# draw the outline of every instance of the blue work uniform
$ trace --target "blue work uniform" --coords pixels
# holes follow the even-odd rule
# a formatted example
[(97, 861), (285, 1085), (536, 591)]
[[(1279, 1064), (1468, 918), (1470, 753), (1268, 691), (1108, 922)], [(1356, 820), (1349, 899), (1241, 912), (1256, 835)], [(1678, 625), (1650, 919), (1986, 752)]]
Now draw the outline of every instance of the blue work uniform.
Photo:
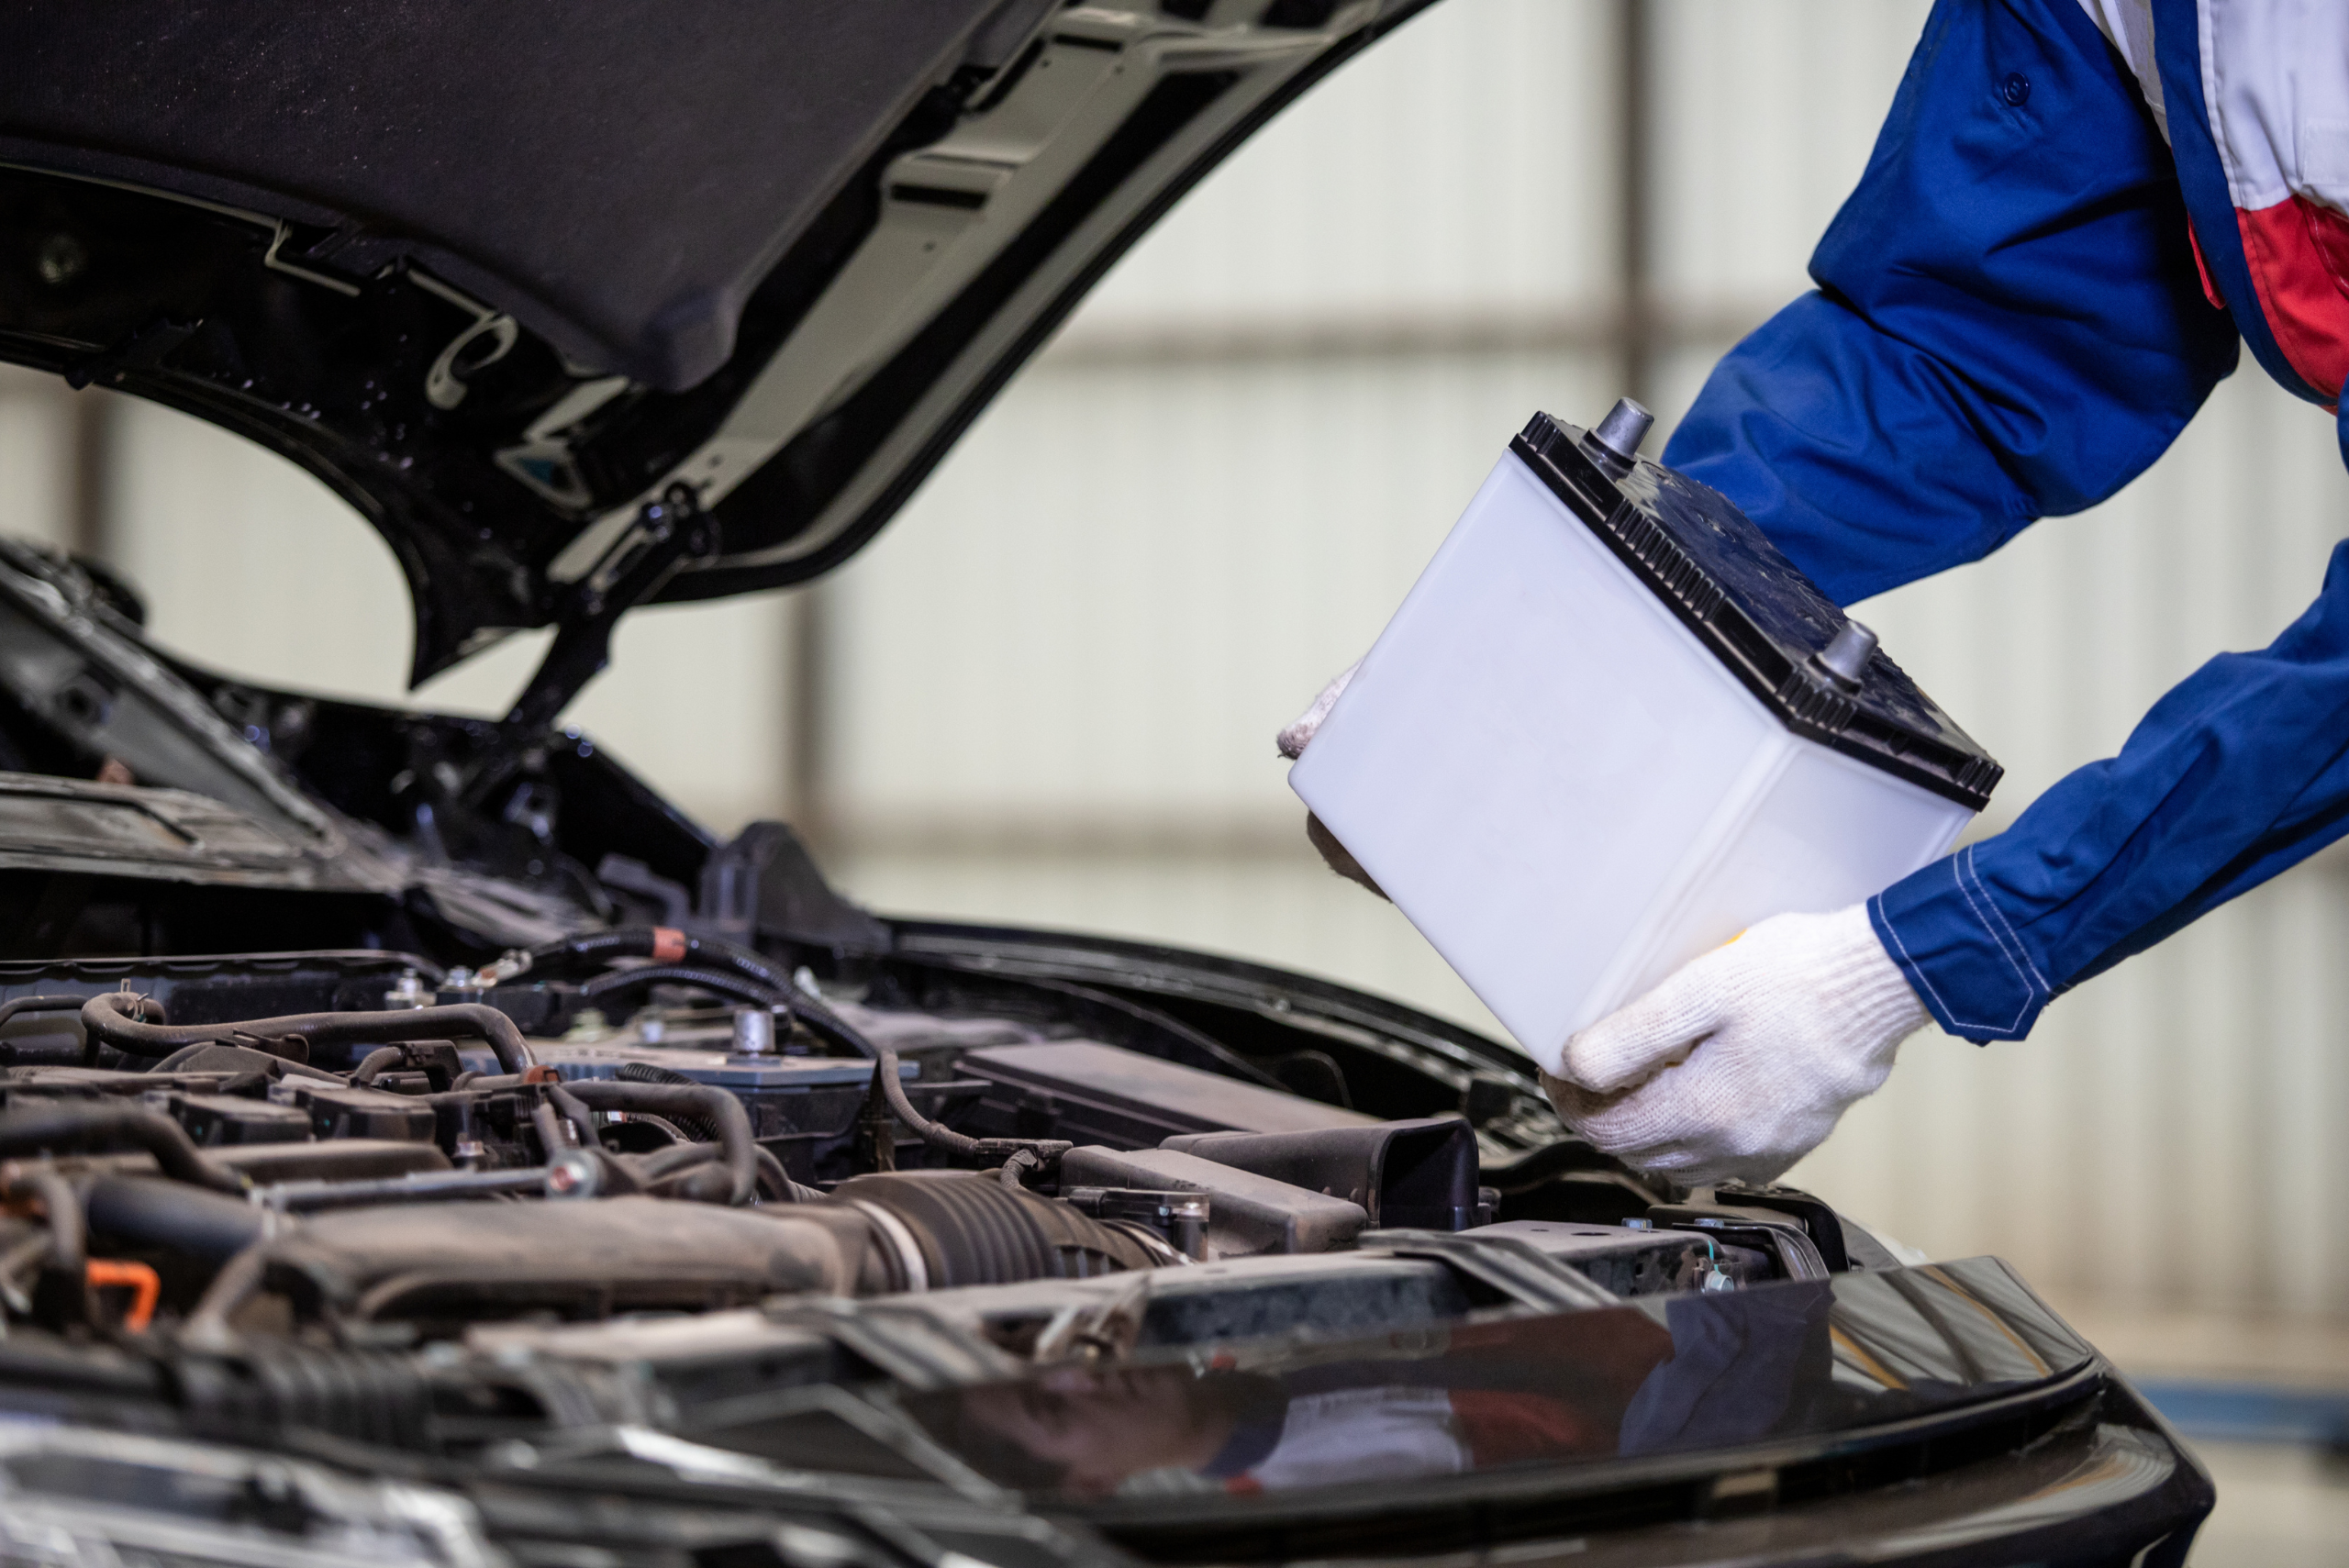
[[(2154, 0), (2168, 140), (2125, 62), (2076, 0), (1940, 0), (1863, 177), (1811, 258), (1816, 290), (1782, 311), (1722, 361), (1664, 451), (1664, 462), (1729, 495), (1833, 598), (1845, 605), (1992, 551), (2043, 515), (2078, 512), (2111, 495), (2159, 457), (2236, 361), (2239, 336), (2288, 388), (2329, 406), (2342, 388), (2312, 386), (2279, 348), (2210, 138), (2190, 0)], [(1869, 901), (1874, 929), (1943, 1028), (1975, 1041), (2022, 1038), (2053, 996), (2154, 942), (2349, 831), (2349, 545), (2335, 548), (2317, 602), (2265, 651), (2216, 656), (2158, 701), (2115, 757), (2081, 767), (2043, 794), (2004, 832), (1934, 862)]]

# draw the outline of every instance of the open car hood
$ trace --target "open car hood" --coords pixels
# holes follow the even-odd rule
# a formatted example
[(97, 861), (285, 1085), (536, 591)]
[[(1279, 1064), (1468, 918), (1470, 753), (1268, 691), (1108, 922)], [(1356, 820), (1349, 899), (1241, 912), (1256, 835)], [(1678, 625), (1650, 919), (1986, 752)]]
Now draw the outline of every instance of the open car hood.
[(511, 628), (604, 620), (633, 602), (701, 598), (791, 584), (830, 568), (874, 534), (1108, 265), (1186, 188), (1286, 101), (1428, 0), (808, 0), (783, 8), (732, 0), (588, 0), (556, 11), (433, 0), (298, 8), (197, 0), (171, 9), (18, 6), (0, 15), (0, 356), (156, 399), (238, 431), (298, 462), (357, 506), (395, 549), (414, 597), (418, 681)]

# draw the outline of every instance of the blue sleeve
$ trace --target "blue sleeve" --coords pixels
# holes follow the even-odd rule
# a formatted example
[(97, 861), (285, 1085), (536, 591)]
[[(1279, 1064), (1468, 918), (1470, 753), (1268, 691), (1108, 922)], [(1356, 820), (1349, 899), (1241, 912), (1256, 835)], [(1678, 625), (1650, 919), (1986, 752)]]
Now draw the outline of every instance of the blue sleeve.
[[(1722, 361), (1667, 449), (1665, 461), (1725, 492), (1841, 604), (1987, 554), (2040, 516), (2077, 511), (2111, 495), (2160, 455), (2236, 360), (2234, 323), (2202, 295), (2174, 162), (2132, 85), (2076, 0), (1939, 0), (1862, 182), (1812, 258), (1818, 289), (1766, 324)], [(2032, 805), (2009, 829), (1898, 883), (1869, 904), (1876, 932), (1945, 1029), (1976, 1040), (2024, 1036), (2052, 995), (2154, 942), (2349, 828), (2349, 555), (2337, 553), (2319, 604), (2265, 652), (2218, 657), (2159, 703), (2117, 757), (2076, 771)]]
[(1876, 930), (1945, 1029), (1975, 1040), (2022, 1038), (2052, 996), (2148, 946), (2349, 832), (2349, 541), (2335, 547), (2319, 600), (2264, 651), (2219, 654), (2163, 697), (2114, 758), (2076, 769), (2037, 799), (2009, 829), (1897, 883), (1869, 904)]
[(2076, 512), (2113, 494), (2164, 451), (2237, 358), (2233, 323), (2202, 295), (2174, 163), (2143, 104), (2077, 0), (1939, 0), (1862, 179), (1811, 258), (1818, 287), (1745, 339), (1719, 365), (1665, 450), (1666, 462), (1727, 494), (1838, 603), (1846, 604), (1988, 553), (2042, 515)]

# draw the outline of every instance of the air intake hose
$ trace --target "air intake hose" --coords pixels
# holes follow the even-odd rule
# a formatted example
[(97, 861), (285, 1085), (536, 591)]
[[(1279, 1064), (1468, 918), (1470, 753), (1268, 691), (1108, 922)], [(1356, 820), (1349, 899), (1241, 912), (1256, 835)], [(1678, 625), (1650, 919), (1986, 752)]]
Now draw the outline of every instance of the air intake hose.
[(1159, 1262), (1137, 1237), (1108, 1227), (1067, 1205), (1004, 1186), (990, 1173), (974, 1172), (871, 1173), (852, 1178), (833, 1189), (833, 1198), (857, 1206), (874, 1218), (876, 1239), (890, 1264), (892, 1289), (915, 1291), (1058, 1278), (1081, 1278), (1157, 1266)]

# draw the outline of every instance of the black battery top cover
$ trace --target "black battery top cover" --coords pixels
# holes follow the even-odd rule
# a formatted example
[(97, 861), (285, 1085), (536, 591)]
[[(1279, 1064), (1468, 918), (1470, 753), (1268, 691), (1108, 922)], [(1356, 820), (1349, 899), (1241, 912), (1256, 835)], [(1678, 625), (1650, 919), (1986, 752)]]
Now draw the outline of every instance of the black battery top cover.
[(1619, 459), (1581, 428), (1538, 412), (1511, 444), (1511, 450), (1788, 729), (1978, 811), (1986, 806), (2004, 770), (1878, 648), (1854, 679), (1842, 679), (1820, 659), (1851, 620), (1727, 498), (1702, 484), (1645, 459)]

